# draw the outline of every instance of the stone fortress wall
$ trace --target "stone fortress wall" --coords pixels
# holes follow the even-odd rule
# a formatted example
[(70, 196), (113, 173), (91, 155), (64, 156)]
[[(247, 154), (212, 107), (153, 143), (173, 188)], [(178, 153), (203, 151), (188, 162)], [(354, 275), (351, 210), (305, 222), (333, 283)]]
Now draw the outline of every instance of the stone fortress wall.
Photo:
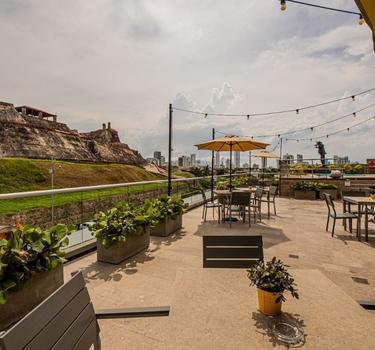
[(29, 107), (15, 107), (12, 103), (0, 102), (0, 157), (7, 158), (30, 158), (49, 159), (53, 158), (59, 160), (99, 163), (117, 163), (139, 165), (143, 165), (145, 161), (138, 151), (131, 149), (127, 144), (121, 143), (117, 131), (111, 127), (110, 123), (107, 125), (103, 124), (102, 129), (87, 133), (79, 133), (77, 130), (71, 129), (65, 124), (57, 121), (57, 116)]

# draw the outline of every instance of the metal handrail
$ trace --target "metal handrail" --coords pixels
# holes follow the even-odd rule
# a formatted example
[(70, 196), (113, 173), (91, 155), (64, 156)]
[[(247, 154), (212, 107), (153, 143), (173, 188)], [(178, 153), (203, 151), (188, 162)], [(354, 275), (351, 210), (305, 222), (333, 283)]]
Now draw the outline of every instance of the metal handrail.
[[(12, 193), (0, 194), (0, 200), (14, 199), (19, 198), (34, 197), (39, 196), (61, 194), (67, 193), (84, 192), (95, 190), (112, 189), (112, 188), (129, 187), (140, 185), (157, 184), (167, 184), (169, 180), (153, 180), (149, 181), (132, 182), (112, 184), (89, 186), (66, 188), (47, 190), (30, 191), (22, 192), (16, 192)], [(172, 182), (187, 182), (205, 179), (211, 179), (211, 176), (203, 176), (205, 177), (184, 178), (172, 179)], [(227, 175), (215, 175), (214, 177), (215, 179), (230, 176), (226, 174)], [(232, 176), (248, 175), (245, 173), (232, 174)]]

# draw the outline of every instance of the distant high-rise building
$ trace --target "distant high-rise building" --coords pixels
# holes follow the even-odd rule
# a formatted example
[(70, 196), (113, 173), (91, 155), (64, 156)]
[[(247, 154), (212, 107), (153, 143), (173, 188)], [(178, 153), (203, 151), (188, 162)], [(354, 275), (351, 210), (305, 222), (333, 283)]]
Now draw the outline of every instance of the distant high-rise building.
[(195, 166), (197, 165), (196, 160), (196, 154), (191, 154), (190, 158), (191, 166)]
[(160, 160), (161, 158), (161, 152), (159, 151), (154, 151), (154, 158)]
[(301, 154), (297, 154), (297, 163), (303, 163), (303, 155)]
[(285, 160), (287, 164), (293, 164), (294, 160), (294, 156), (290, 154), (286, 154), (284, 155), (283, 156), (283, 160)]
[(160, 165), (164, 165), (166, 161), (165, 162), (165, 157), (163, 156), (161, 156), (160, 161)]
[(230, 168), (230, 160), (228, 157), (225, 162), (225, 166), (226, 168)]
[(240, 155), (241, 155), (239, 151), (235, 151), (237, 152), (234, 152), (234, 167), (236, 168), (240, 168), (241, 164), (240, 163), (240, 159), (241, 161)]
[(334, 164), (338, 165), (342, 165), (348, 163), (349, 163), (349, 159), (348, 156), (345, 156), (341, 157), (337, 155), (335, 155), (334, 154), (333, 159)]
[(215, 157), (215, 166), (216, 168), (220, 168), (220, 152), (216, 152)]

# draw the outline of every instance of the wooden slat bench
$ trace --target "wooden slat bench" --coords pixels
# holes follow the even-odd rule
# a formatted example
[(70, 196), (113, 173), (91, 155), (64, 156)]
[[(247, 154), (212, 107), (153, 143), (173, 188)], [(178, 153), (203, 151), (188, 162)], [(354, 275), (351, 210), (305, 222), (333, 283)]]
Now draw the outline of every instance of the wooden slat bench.
[(58, 289), (50, 296), (22, 319), (6, 331), (0, 332), (0, 349), (5, 350), (43, 350), (47, 349), (60, 350), (68, 350), (73, 349), (82, 350), (89, 349), (93, 345), (95, 350), (100, 349), (99, 327), (97, 321), (99, 319), (136, 317), (169, 316), (169, 306), (165, 307), (158, 307), (130, 309), (122, 309), (104, 310), (95, 312), (86, 287), (82, 273), (80, 271), (70, 280)]
[(263, 247), (262, 236), (240, 236), (230, 235), (210, 236), (203, 236), (203, 268), (248, 268), (252, 266), (260, 260), (263, 260)]

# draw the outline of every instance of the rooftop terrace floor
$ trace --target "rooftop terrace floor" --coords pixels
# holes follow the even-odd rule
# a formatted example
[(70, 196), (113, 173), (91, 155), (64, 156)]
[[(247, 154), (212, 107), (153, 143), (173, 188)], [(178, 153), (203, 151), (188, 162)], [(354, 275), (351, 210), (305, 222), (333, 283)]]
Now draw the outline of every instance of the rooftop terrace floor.
[[(70, 279), (70, 273), (79, 269), (83, 271), (92, 300), (95, 308), (114, 308), (171, 305), (173, 310), (174, 293), (179, 284), (175, 284), (176, 276), (181, 269), (202, 269), (202, 234), (259, 234), (263, 236), (265, 258), (269, 259), (276, 256), (295, 269), (317, 269), (355, 300), (375, 300), (375, 246), (357, 241), (355, 236), (344, 231), (340, 221), (336, 226), (337, 236), (332, 238), (330, 233), (325, 232), (326, 206), (322, 201), (307, 201), (282, 198), (277, 198), (278, 214), (268, 219), (264, 214), (263, 223), (254, 224), (251, 228), (241, 222), (234, 222), (231, 229), (228, 224), (218, 224), (216, 220), (212, 220), (211, 212), (208, 213), (208, 221), (203, 223), (201, 217), (202, 208), (196, 208), (183, 216), (183, 231), (166, 238), (152, 237), (149, 250), (139, 254), (134, 258), (119, 265), (112, 265), (96, 262), (96, 254), (93, 253), (67, 264), (65, 268), (65, 278)], [(102, 344), (102, 349), (165, 349), (170, 317), (161, 318), (104, 320), (100, 321)], [(269, 342), (265, 342), (264, 349), (273, 348)], [(373, 237), (375, 226), (370, 234), (370, 243)]]

